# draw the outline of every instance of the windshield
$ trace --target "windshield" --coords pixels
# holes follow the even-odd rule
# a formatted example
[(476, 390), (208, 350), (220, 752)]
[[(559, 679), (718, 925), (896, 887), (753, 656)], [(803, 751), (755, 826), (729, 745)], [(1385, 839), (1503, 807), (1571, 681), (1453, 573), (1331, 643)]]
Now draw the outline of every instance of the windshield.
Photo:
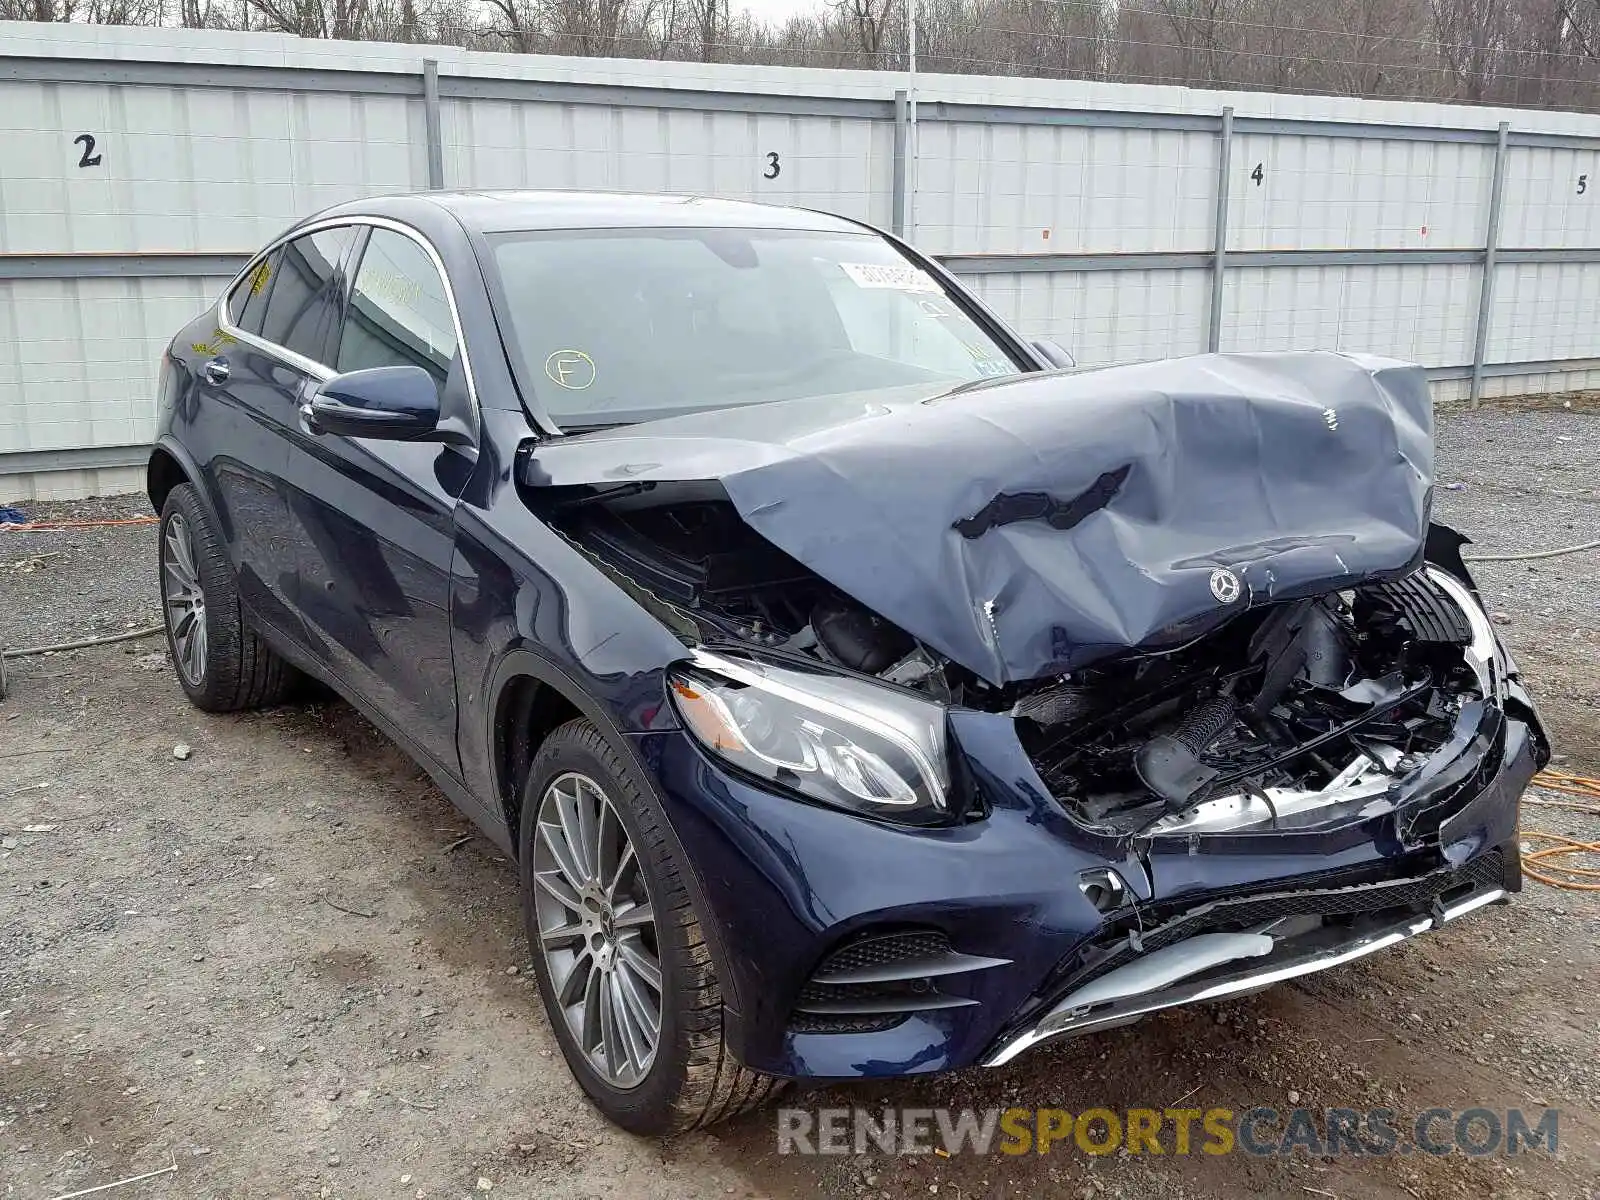
[(502, 329), (521, 381), (559, 427), (594, 427), (755, 403), (922, 385), (931, 395), (965, 382), (1020, 372), (1008, 352), (961, 309), (936, 281), (877, 235), (780, 230), (651, 228), (502, 234), (491, 237)]

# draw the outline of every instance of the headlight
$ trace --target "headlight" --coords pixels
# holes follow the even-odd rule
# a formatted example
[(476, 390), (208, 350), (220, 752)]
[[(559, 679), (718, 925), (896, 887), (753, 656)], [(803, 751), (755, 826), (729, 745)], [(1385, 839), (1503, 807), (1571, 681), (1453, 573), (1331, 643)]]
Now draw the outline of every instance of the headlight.
[(853, 679), (699, 652), (691, 662), (668, 676), (674, 702), (687, 727), (707, 750), (743, 770), (827, 804), (911, 825), (942, 822), (951, 810), (943, 707)]

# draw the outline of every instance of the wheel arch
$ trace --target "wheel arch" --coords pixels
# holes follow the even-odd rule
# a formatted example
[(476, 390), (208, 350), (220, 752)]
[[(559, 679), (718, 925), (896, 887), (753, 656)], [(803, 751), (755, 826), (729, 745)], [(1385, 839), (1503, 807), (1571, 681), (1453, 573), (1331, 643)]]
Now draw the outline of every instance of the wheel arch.
[[(533, 762), (544, 739), (569, 720), (583, 718), (591, 722), (661, 808), (673, 852), (683, 866), (683, 876), (721, 984), (730, 1034), (738, 1030), (743, 1007), (738, 991), (738, 976), (730, 970), (727, 952), (700, 879), (698, 865), (686, 851), (672, 819), (672, 813), (632, 743), (607, 708), (557, 664), (531, 650), (519, 647), (504, 655), (492, 676), (487, 713), (492, 724), (487, 742), (493, 755), (493, 776), (514, 859), (519, 857), (522, 794)], [(516, 728), (518, 722), (527, 722), (527, 730)]]
[(207, 516), (227, 541), (227, 527), (220, 519), (214, 499), (205, 483), (200, 469), (186, 449), (171, 436), (160, 439), (152, 448), (146, 470), (146, 493), (156, 514), (160, 514), (170, 493), (176, 488), (185, 484), (192, 485)]
[(489, 744), (491, 748), (496, 798), (508, 830), (514, 855), (520, 855), (519, 836), (523, 792), (535, 757), (548, 736), (568, 721), (589, 715), (559, 686), (532, 669), (515, 669), (495, 687)]
[(153, 507), (159, 514), (172, 490), (184, 483), (190, 482), (182, 465), (174, 454), (165, 447), (159, 445), (152, 450), (147, 466), (146, 493)]
[(585, 688), (568, 671), (545, 656), (525, 647), (509, 650), (496, 666), (488, 692), (487, 714), (490, 726), (486, 743), (491, 749), (496, 798), (514, 843), (518, 837), (521, 795), (529, 769), (545, 738), (568, 719), (587, 718), (660, 799), (659, 789), (655, 789), (631, 742), (608, 707)]

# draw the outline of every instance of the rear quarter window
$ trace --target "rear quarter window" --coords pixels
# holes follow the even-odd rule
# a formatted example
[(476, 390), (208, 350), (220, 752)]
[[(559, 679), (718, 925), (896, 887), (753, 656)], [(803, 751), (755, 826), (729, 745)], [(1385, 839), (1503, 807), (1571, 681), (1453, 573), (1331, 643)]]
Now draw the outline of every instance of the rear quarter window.
[(260, 335), (272, 283), (277, 274), (283, 251), (280, 246), (256, 263), (234, 286), (228, 295), (227, 306), (229, 320), (237, 328), (251, 334)]

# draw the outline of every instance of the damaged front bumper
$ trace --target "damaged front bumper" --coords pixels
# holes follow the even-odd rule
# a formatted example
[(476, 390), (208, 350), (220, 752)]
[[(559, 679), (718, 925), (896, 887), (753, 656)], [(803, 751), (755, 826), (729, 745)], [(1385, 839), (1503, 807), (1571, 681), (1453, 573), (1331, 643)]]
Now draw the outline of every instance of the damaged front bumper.
[[(1068, 819), (1033, 770), (1006, 717), (966, 712), (951, 724), (963, 757), (993, 807), (985, 820), (948, 828), (896, 829), (793, 800), (726, 770), (679, 730), (641, 736), (639, 747), (683, 836), (696, 842), (699, 884), (720, 935), (729, 1046), (746, 1065), (770, 1074), (807, 1079), (884, 1078), (1004, 1062), (1045, 1042), (1122, 1024), (1163, 1008), (1232, 996), (1353, 960), (1458, 919), (1521, 888), (1516, 831), (1519, 798), (1546, 751), (1531, 705), (1513, 678), (1503, 704), (1487, 708), (1492, 737), (1469, 742), (1459, 760), (1477, 765), (1429, 794), (1425, 807), (1403, 805), (1329, 829), (1248, 835), (1157, 838), (1141, 851), (1124, 839), (1096, 837)], [(1111, 868), (1126, 880), (1126, 905), (1100, 912), (1080, 886), (1087, 873)], [(876, 938), (918, 931), (943, 938), (914, 946), (915, 971), (878, 958)], [(918, 996), (891, 1020), (881, 1020), (885, 990)]]
[[(1508, 901), (1502, 852), (1492, 851), (1460, 871), (1450, 869), (1422, 879), (1350, 889), (1361, 901), (1382, 903), (1385, 891), (1395, 891), (1396, 910), (1415, 907), (1417, 887), (1437, 888), (1426, 915), (1368, 915), (1340, 925), (1311, 914), (1265, 920), (1256, 931), (1198, 933), (1144, 953), (1131, 962), (1075, 987), (1025, 1029), (1004, 1036), (982, 1062), (997, 1067), (1044, 1043), (1127, 1025), (1150, 1013), (1179, 1006), (1241, 996), (1275, 984), (1357, 960), (1494, 903)], [(1281, 893), (1260, 899), (1288, 908), (1301, 907), (1317, 893)]]
[[(1492, 903), (1505, 903), (1521, 885), (1520, 859), (1515, 836), (1520, 797), (1538, 766), (1542, 747), (1528, 723), (1502, 718), (1497, 708), (1486, 711), (1480, 721), (1502, 737), (1470, 737), (1456, 755), (1442, 754), (1439, 774), (1453, 780), (1458, 789), (1499, 750), (1498, 766), (1481, 791), (1453, 804), (1439, 785), (1427, 793), (1454, 811), (1436, 822), (1442, 866), (1419, 876), (1344, 888), (1279, 891), (1219, 899), (1189, 909), (1167, 923), (1145, 931), (1131, 931), (1125, 944), (1086, 962), (1052, 993), (1060, 998), (1001, 1035), (981, 1061), (997, 1067), (1042, 1044), (1125, 1025), (1163, 1009), (1245, 995), (1278, 983), (1348, 963), (1440, 927)], [(1417, 820), (1428, 812), (1413, 803), (1396, 810), (1394, 832), (1403, 838), (1414, 835)], [(1512, 682), (1513, 701), (1532, 712), (1525, 693)]]
[[(1393, 834), (1409, 840), (1431, 814), (1442, 865), (1419, 876), (1333, 889), (1307, 888), (1234, 896), (1202, 903), (1153, 928), (1130, 931), (1125, 941), (1101, 955), (1076, 957), (1077, 969), (1050, 990), (1052, 1001), (1000, 1035), (981, 1061), (997, 1067), (1042, 1044), (1125, 1025), (1160, 1010), (1249, 994), (1278, 983), (1348, 963), (1430, 931), (1493, 903), (1505, 903), (1521, 886), (1520, 858), (1515, 835), (1520, 797), (1540, 764), (1542, 741), (1529, 724), (1502, 716), (1499, 707), (1486, 709), (1454, 753), (1442, 752), (1425, 792), (1447, 815), (1411, 802), (1395, 810)], [(1512, 701), (1532, 719), (1531, 703), (1518, 684), (1507, 681)], [(1488, 781), (1475, 795), (1469, 790), (1473, 774)], [(1456, 787), (1453, 803), (1446, 782)]]

